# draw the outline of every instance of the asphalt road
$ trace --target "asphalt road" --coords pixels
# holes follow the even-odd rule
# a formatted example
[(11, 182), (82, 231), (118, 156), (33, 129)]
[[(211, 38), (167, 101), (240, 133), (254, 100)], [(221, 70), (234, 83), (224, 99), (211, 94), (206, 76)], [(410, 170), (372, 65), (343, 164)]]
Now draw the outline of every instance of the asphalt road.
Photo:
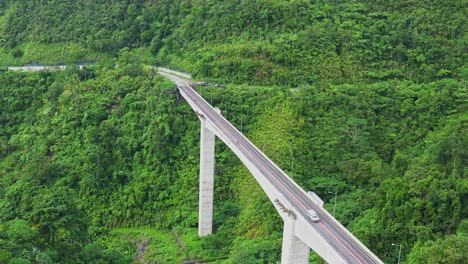
[[(173, 76), (168, 76), (164, 74), (178, 85), (179, 90), (188, 97), (202, 110), (202, 114), (214, 124), (219, 130), (224, 132), (228, 140), (236, 144), (250, 160), (256, 164), (258, 168), (295, 208), (309, 223), (315, 230), (323, 236), (336, 251), (340, 255), (349, 263), (383, 263), (377, 258), (369, 254), (365, 248), (353, 238), (343, 230), (344, 228), (336, 223), (329, 214), (324, 213), (324, 209), (311, 201), (306, 192), (298, 186), (279, 168), (244, 136), (229, 122), (210, 105), (191, 87), (185, 83), (183, 79)], [(307, 211), (311, 209), (315, 210), (321, 220), (315, 224), (307, 215)]]

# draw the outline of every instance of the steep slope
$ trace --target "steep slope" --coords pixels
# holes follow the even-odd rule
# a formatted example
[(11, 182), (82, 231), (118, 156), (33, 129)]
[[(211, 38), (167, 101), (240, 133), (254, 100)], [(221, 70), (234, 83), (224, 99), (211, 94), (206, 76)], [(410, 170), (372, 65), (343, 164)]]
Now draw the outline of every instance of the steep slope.
[[(227, 88), (203, 87), (198, 90), (302, 186), (319, 194), (331, 210), (337, 192), (336, 217), (385, 261), (392, 262), (397, 255), (393, 243), (402, 244), (402, 257), (409, 263), (465, 263), (467, 248), (466, 112), (467, 98), (465, 43), (466, 1), (272, 1), (90, 1), (8, 1), (0, 1), (0, 67), (36, 61), (46, 63), (70, 63), (82, 60), (97, 60), (96, 68), (83, 71), (28, 73), (0, 72), (0, 263), (33, 261), (73, 263), (127, 263), (133, 258), (131, 245), (116, 238), (108, 239), (110, 228), (151, 226), (168, 235), (175, 230), (191, 240), (188, 246), (197, 258), (220, 258), (229, 263), (273, 263), (280, 258), (281, 222), (263, 193), (232, 153), (221, 144), (217, 144), (215, 234), (203, 239), (191, 238), (191, 230), (197, 226), (198, 136), (198, 120), (185, 103), (178, 99), (173, 86), (145, 70), (141, 63), (164, 64), (189, 71), (199, 78), (212, 78), (228, 83)], [(313, 255), (313, 263), (322, 263)]]
[[(189, 1), (185, 0), (131, 1), (16, 1), (10, 0), (0, 6), (1, 21), (0, 26), (0, 45), (4, 54), (8, 53), (10, 60), (25, 64), (33, 60), (48, 60), (34, 52), (28, 52), (32, 47), (25, 43), (60, 43), (68, 48), (55, 48), (53, 56), (57, 62), (69, 62), (74, 59), (89, 59), (101, 56), (97, 54), (114, 53), (124, 47), (134, 48), (141, 47), (150, 49), (158, 64), (168, 64), (182, 68), (200, 76), (218, 78), (235, 83), (277, 84), (294, 86), (306, 83), (341, 83), (368, 80), (411, 79), (419, 82), (430, 81), (448, 77), (462, 78), (465, 53), (464, 46), (466, 35), (466, 4), (464, 0), (448, 1), (332, 1), (296, 1), (274, 0), (250, 1)], [(80, 43), (71, 46), (67, 43)]]

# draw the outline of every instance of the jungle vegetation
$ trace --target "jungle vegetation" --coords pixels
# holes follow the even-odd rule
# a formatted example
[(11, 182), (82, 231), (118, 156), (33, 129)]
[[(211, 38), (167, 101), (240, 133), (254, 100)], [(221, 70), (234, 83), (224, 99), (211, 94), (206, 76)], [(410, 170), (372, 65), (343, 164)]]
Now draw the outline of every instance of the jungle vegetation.
[[(189, 72), (199, 79), (225, 83), (227, 88), (199, 87), (198, 91), (306, 190), (312, 190), (321, 196), (330, 211), (337, 193), (336, 218), (385, 262), (395, 263), (399, 249), (391, 244), (402, 244), (402, 263), (463, 263), (468, 259), (467, 180), (467, 132), (466, 1), (394, 0), (328, 0), (190, 1), (186, 0), (122, 1), (113, 0), (41, 1), (0, 1), (0, 68), (31, 63), (70, 65), (67, 71), (25, 73), (0, 70), (0, 263), (131, 263), (138, 253), (133, 238), (148, 237), (152, 246), (147, 260), (172, 263), (188, 258), (218, 259), (216, 263), (276, 263), (280, 258), (282, 223), (264, 193), (233, 153), (218, 141), (216, 147), (215, 234), (202, 239), (196, 238), (198, 193), (199, 121), (188, 105), (179, 98), (173, 84), (158, 76), (144, 65), (161, 65)], [(185, 248), (178, 250), (168, 244), (173, 236), (185, 240)], [(95, 65), (81, 71), (72, 65), (81, 61), (96, 61)], [(313, 255), (310, 263), (324, 263)]]

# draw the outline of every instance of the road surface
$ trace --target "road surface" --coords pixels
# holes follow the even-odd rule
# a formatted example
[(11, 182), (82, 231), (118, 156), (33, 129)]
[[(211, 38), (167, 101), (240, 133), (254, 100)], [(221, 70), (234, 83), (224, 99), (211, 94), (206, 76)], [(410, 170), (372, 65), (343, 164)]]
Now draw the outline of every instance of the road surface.
[[(313, 202), (305, 191), (292, 181), (293, 180), (280, 169), (264, 154), (240, 132), (208, 103), (191, 87), (181, 78), (163, 73), (163, 75), (175, 82), (182, 94), (188, 96), (202, 111), (203, 116), (213, 123), (214, 126), (224, 133), (230, 142), (235, 142), (243, 152), (284, 196), (295, 209), (299, 213), (303, 216), (316, 231), (321, 234), (336, 251), (344, 259), (349, 263), (383, 263), (363, 245), (348, 233), (347, 230), (328, 214), (324, 212), (324, 209)], [(315, 210), (321, 220), (315, 224), (307, 215), (307, 211), (311, 209)]]

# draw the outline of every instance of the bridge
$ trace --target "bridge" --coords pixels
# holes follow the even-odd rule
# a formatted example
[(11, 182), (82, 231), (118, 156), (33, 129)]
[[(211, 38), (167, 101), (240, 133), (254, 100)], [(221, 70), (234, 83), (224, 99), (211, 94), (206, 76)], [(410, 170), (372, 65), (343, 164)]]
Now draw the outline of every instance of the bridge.
[[(309, 263), (310, 248), (313, 250), (329, 263), (337, 264), (344, 263), (384, 263), (322, 207), (323, 203), (314, 193), (307, 193), (248, 139), (221, 115), (220, 111), (214, 108), (197, 93), (185, 80), (166, 71), (159, 69), (159, 73), (176, 83), (180, 93), (189, 104), (198, 116), (201, 122), (200, 171), (199, 214), (199, 236), (205, 236), (212, 233), (214, 176), (215, 162), (215, 137), (219, 138), (234, 152), (253, 175), (269, 198), (284, 221), (281, 264), (305, 264)], [(313, 219), (310, 215), (310, 210), (313, 210), (320, 220)]]

